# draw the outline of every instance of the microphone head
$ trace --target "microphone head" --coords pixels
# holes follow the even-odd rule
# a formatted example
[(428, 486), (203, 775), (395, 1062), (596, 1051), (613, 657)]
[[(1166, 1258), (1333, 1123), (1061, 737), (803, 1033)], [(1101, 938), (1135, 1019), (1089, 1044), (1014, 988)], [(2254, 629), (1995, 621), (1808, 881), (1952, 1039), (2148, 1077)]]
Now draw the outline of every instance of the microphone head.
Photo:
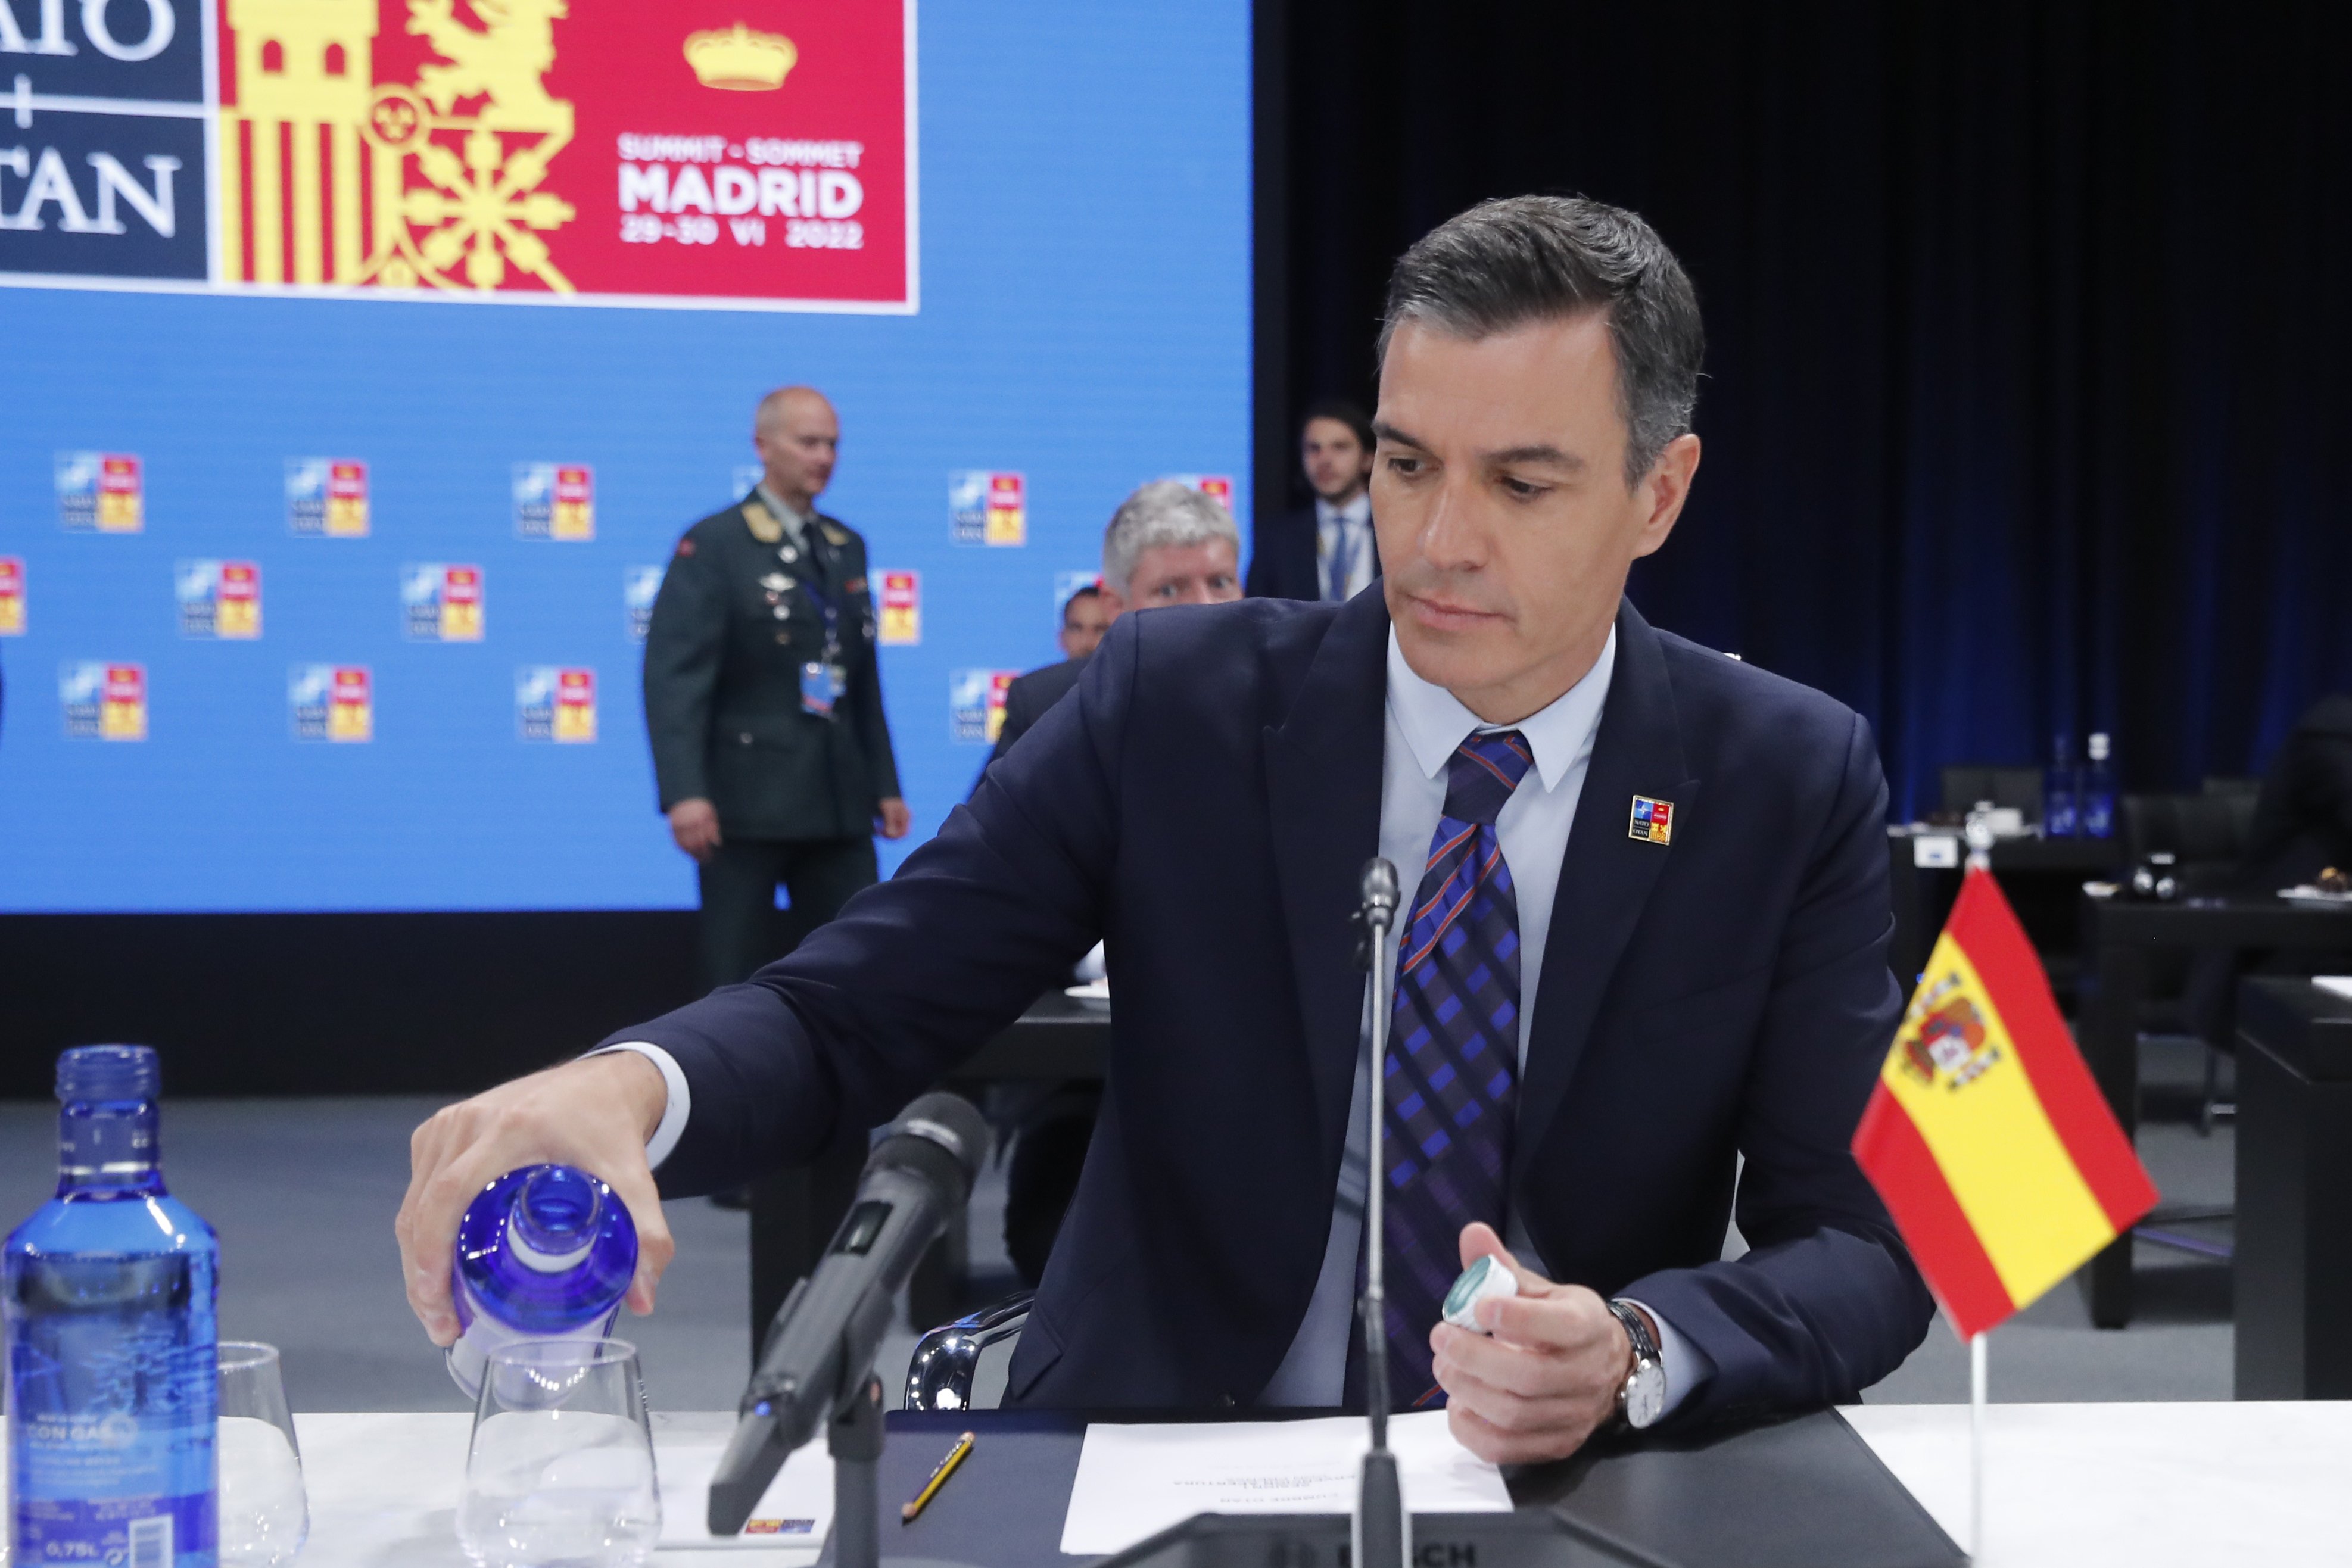
[(1365, 904), (1384, 911), (1393, 911), (1399, 904), (1399, 883), (1396, 871), (1392, 863), (1383, 857), (1375, 856), (1365, 863), (1360, 876), (1360, 897)]
[(888, 1128), (871, 1158), (877, 1163), (904, 1165), (952, 1174), (957, 1190), (967, 1196), (977, 1175), (989, 1157), (992, 1143), (991, 1131), (983, 1116), (967, 1099), (950, 1092), (934, 1092), (912, 1101)]

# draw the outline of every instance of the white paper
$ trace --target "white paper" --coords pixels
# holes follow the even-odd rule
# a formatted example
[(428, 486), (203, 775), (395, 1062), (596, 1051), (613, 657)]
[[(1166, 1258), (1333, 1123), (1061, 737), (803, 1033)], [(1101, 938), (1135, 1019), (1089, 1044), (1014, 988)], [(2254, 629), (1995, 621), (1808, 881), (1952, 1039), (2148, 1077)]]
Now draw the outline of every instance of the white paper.
[(663, 1521), (658, 1545), (661, 1550), (788, 1550), (803, 1547), (813, 1561), (831, 1527), (834, 1507), (833, 1462), (822, 1441), (809, 1443), (789, 1456), (739, 1536), (713, 1536), (707, 1528), (708, 1488), (726, 1447), (726, 1433), (709, 1437), (671, 1438), (656, 1442), (656, 1471)]
[[(1366, 1422), (1360, 1416), (1252, 1423), (1090, 1425), (1085, 1438), (1059, 1550), (1067, 1554), (1114, 1553), (1195, 1514), (1345, 1514), (1353, 1511), (1361, 1454), (1370, 1447)], [(1407, 1510), (1415, 1513), (1508, 1511), (1512, 1506), (1499, 1470), (1460, 1447), (1450, 1433), (1444, 1410), (1395, 1415), (1389, 1422), (1389, 1447), (1398, 1458)]]
[(2352, 999), (2352, 976), (2322, 976), (2314, 977), (2313, 983), (2316, 986), (2336, 995)]

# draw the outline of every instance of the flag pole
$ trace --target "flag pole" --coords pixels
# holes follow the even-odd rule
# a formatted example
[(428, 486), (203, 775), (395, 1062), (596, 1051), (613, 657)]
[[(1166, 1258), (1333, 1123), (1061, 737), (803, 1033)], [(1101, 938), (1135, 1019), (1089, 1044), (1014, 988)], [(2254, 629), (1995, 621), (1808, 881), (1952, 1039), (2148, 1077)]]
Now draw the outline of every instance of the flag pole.
[(1970, 1442), (1969, 1552), (1972, 1558), (1981, 1558), (1984, 1549), (1983, 1493), (1983, 1429), (1988, 1394), (1987, 1335), (1980, 1332), (1971, 1336), (1969, 1343), (1971, 1395), (1970, 1401)]

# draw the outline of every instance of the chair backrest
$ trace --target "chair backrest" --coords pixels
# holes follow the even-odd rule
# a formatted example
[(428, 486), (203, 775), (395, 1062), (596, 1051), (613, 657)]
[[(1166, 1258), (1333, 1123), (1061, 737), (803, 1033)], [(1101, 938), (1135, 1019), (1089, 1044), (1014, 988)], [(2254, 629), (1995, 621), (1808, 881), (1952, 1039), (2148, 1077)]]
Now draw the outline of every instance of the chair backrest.
[(1983, 765), (1948, 765), (1940, 769), (1941, 807), (1944, 811), (1965, 813), (1979, 800), (1990, 800), (1997, 807), (2021, 810), (2028, 824), (2040, 822), (2042, 816), (2042, 775), (2039, 768)]
[(2123, 802), (2123, 834), (2126, 861), (2135, 866), (2154, 852), (2171, 852), (2182, 868), (2234, 867), (2243, 856), (2249, 839), (2255, 801), (2252, 796), (2231, 791), (2189, 795), (2126, 795)]
[(2259, 777), (2207, 776), (2202, 781), (2201, 792), (2206, 795), (2242, 795), (2254, 798), (2260, 794), (2263, 780)]

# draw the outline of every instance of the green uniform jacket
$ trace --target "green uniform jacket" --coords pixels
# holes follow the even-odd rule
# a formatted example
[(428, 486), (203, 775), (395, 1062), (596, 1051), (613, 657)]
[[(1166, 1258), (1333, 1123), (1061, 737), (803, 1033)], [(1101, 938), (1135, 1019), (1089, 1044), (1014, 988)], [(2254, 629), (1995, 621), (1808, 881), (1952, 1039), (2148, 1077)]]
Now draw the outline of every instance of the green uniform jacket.
[[(677, 546), (655, 603), (646, 647), (643, 689), (661, 810), (698, 796), (714, 802), (726, 838), (812, 841), (871, 836), (878, 800), (901, 794), (880, 688), (865, 540), (853, 530), (820, 515), (802, 547), (770, 515), (755, 496), (694, 524)], [(831, 718), (802, 711), (802, 668), (825, 657), (825, 622), (811, 590), (819, 580), (830, 585), (846, 685)], [(824, 554), (822, 578), (808, 557), (812, 548)]]

